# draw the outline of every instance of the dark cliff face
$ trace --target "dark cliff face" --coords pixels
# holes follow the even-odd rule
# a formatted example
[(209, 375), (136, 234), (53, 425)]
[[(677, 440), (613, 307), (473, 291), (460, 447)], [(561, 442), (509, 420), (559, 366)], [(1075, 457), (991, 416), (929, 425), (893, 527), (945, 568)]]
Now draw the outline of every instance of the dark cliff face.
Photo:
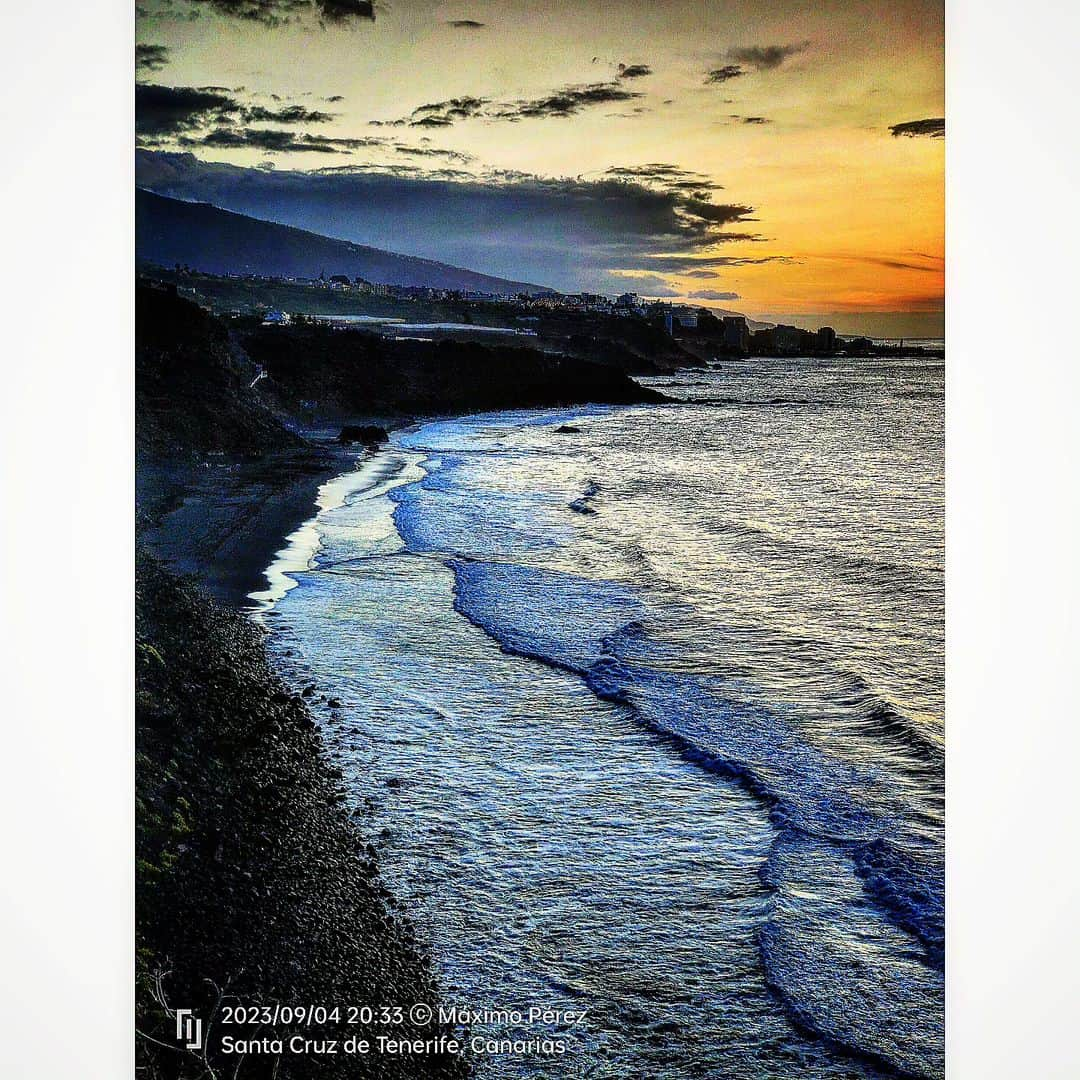
[(538, 322), (538, 329), (542, 337), (561, 351), (633, 374), (655, 374), (673, 371), (681, 367), (703, 366), (704, 362), (684, 348), (662, 329), (639, 318), (628, 318), (592, 313), (569, 316), (552, 313), (543, 315)]
[(473, 342), (388, 340), (361, 332), (317, 327), (262, 328), (243, 337), (245, 352), (266, 369), (270, 388), (284, 408), (298, 408), (304, 399), (316, 401), (323, 415), (445, 413), (556, 406), (589, 403), (627, 404), (664, 401), (665, 397), (634, 382), (619, 369), (581, 359), (525, 348), (481, 345)]
[[(142, 1076), (169, 1078), (233, 1075), (239, 1059), (221, 1054), (222, 1034), (343, 1038), (360, 1029), (343, 1024), (307, 1027), (227, 1027), (222, 1024), (222, 1005), (323, 1004), (389, 1006), (437, 1002), (430, 968), (406, 921), (397, 915), (376, 871), (374, 855), (345, 804), (339, 774), (327, 763), (311, 716), (300, 697), (290, 694), (269, 669), (259, 628), (241, 615), (223, 610), (142, 555), (137, 566), (136, 649), (136, 738), (137, 1054)], [(276, 1069), (273, 1054), (246, 1058), (235, 1075), (242, 1077), (461, 1077), (467, 1073), (459, 1056), (428, 1057), (283, 1055)], [(178, 1050), (174, 1022), (165, 1007), (194, 1009), (208, 1035), (205, 1054)], [(406, 1022), (392, 1029), (396, 1037), (423, 1038), (438, 1034), (438, 1024), (419, 1027)]]
[(233, 344), (225, 324), (193, 303), (164, 289), (141, 285), (136, 290), (136, 444), (139, 452), (163, 457), (211, 454), (248, 455), (303, 445), (303, 440), (289, 430), (249, 385), (258, 373), (256, 367)]
[(595, 403), (627, 404), (665, 401), (664, 395), (636, 384), (626, 373), (622, 355), (616, 363), (524, 348), (455, 341), (397, 341), (358, 331), (309, 326), (234, 329), (197, 305), (165, 289), (140, 284), (136, 299), (136, 440), (139, 453), (156, 457), (196, 457), (214, 453), (251, 456), (305, 445), (294, 429), (298, 422), (316, 419), (454, 413)]

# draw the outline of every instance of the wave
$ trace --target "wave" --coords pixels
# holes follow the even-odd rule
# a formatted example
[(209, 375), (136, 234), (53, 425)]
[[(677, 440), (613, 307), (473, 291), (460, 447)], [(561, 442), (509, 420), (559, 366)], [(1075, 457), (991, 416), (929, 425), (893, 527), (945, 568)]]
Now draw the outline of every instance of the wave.
[[(903, 812), (878, 769), (840, 760), (801, 738), (798, 727), (785, 713), (730, 700), (706, 678), (672, 674), (639, 662), (650, 648), (643, 603), (629, 588), (554, 571), (452, 558), (446, 561), (455, 576), (454, 608), (510, 652), (578, 675), (598, 698), (623, 706), (638, 723), (696, 767), (736, 780), (766, 804), (780, 838), (762, 878), (777, 894), (759, 945), (769, 980), (801, 1025), (910, 1076), (936, 1076), (936, 1037), (924, 1021), (937, 1008), (943, 953), (943, 866), (887, 839)], [(910, 1008), (914, 993), (921, 1003), (922, 1025), (912, 1015), (903, 1039), (867, 1045), (868, 1034), (897, 1031), (895, 1012)], [(857, 939), (879, 950), (878, 961), (862, 968), (842, 942)], [(814, 850), (816, 860), (793, 861), (792, 844)], [(853, 997), (863, 1003), (855, 1012), (842, 1005)], [(789, 872), (798, 865), (802, 881)], [(849, 931), (837, 939), (838, 925)]]
[[(454, 608), (496, 640), (504, 650), (579, 674), (598, 697), (630, 707), (638, 721), (679, 748), (683, 755), (706, 769), (737, 777), (769, 802), (777, 825), (856, 845), (872, 843), (911, 809), (900, 801), (877, 763), (859, 764), (817, 747), (803, 736), (792, 708), (769, 708), (747, 701), (728, 680), (671, 673), (648, 665), (654, 647), (645, 630), (645, 606), (627, 586), (513, 564), (451, 559), (446, 562), (455, 575)], [(881, 709), (866, 715), (881, 716)]]
[(753, 399), (730, 397), (709, 397), (707, 398), (695, 398), (690, 403), (696, 405), (720, 406), (771, 407), (796, 406), (802, 407), (811, 406), (838, 406), (838, 402), (831, 400), (821, 399), (776, 397), (761, 399)]
[[(789, 831), (776, 841), (761, 876), (773, 889), (770, 914), (758, 940), (766, 980), (798, 1027), (895, 1074), (931, 1080), (944, 1076), (944, 1032), (941, 1023), (935, 1023), (944, 989), (943, 971), (925, 964), (919, 952), (908, 948), (902, 933), (883, 921), (879, 914), (859, 901), (858, 870), (820, 839)], [(804, 896), (821, 894), (821, 874), (827, 870), (832, 888), (828, 903), (806, 904)], [(844, 946), (849, 938), (859, 942), (855, 951)]]
[(600, 486), (594, 481), (590, 480), (586, 485), (582, 495), (577, 499), (573, 501), (569, 504), (569, 508), (579, 513), (589, 515), (596, 514), (597, 511), (592, 507), (591, 502), (600, 492)]
[(864, 677), (854, 672), (844, 672), (841, 676), (847, 684), (833, 699), (877, 744), (891, 744), (901, 751), (935, 767), (935, 775), (939, 775), (944, 762), (945, 749), (943, 743), (917, 724), (902, 708), (872, 687)]

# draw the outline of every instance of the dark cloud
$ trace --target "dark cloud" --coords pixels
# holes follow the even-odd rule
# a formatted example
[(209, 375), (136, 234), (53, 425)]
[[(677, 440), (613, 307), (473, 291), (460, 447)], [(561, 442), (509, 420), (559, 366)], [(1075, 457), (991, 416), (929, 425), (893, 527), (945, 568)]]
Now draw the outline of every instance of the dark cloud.
[(364, 20), (373, 21), (375, 17), (373, 0), (315, 0), (316, 6), (320, 16), (325, 21), (335, 23), (346, 23), (356, 20)]
[(630, 65), (620, 64), (618, 68), (618, 77), (621, 79), (634, 79), (648, 76), (653, 73), (651, 67), (646, 64), (639, 63)]
[[(172, 87), (149, 83), (138, 83), (135, 88), (136, 132), (141, 146), (160, 146), (174, 140), (190, 147), (202, 145), (219, 148), (254, 147), (273, 152), (296, 150), (316, 152), (343, 152), (350, 149), (375, 145), (382, 141), (370, 137), (363, 139), (336, 139), (240, 125), (267, 124), (283, 125), (324, 124), (336, 119), (334, 114), (289, 102), (270, 107), (241, 100), (243, 87), (233, 90), (223, 87)], [(282, 101), (277, 95), (270, 95), (276, 101)]]
[(743, 124), (758, 125), (767, 124), (771, 122), (768, 118), (757, 116), (744, 116), (736, 114), (731, 114), (731, 118)]
[[(714, 268), (741, 267), (751, 265), (761, 265), (774, 262), (791, 263), (795, 261), (786, 256), (765, 256), (757, 257), (710, 255), (699, 256), (692, 255), (666, 255), (652, 256), (648, 258), (648, 266), (666, 273), (673, 273), (689, 277), (715, 277)], [(746, 239), (759, 239), (756, 237), (742, 237)]]
[(432, 119), (445, 120), (449, 123), (481, 114), (482, 110), (488, 103), (488, 99), (468, 96), (463, 96), (436, 103), (425, 104), (414, 110), (410, 118), (410, 123), (421, 123), (425, 119)]
[(408, 156), (434, 158), (453, 161), (463, 165), (475, 161), (475, 157), (470, 154), (453, 150), (427, 146), (411, 146), (406, 144), (396, 143), (389, 148), (399, 154)]
[(329, 103), (337, 103), (341, 102), (345, 100), (343, 95), (339, 94), (335, 94), (327, 97), (324, 100)]
[(381, 146), (384, 140), (369, 138), (342, 138), (302, 133), (281, 129), (222, 127), (197, 136), (181, 135), (177, 141), (184, 146), (199, 146), (229, 149), (251, 148), (270, 153), (294, 152), (331, 154), (352, 152), (356, 150)]
[(277, 27), (288, 23), (310, 11), (311, 7), (309, 0), (185, 0), (193, 14), (206, 10), (225, 17), (260, 24), (267, 27)]
[(738, 63), (752, 67), (758, 70), (772, 70), (781, 66), (787, 59), (804, 51), (809, 47), (810, 41), (782, 45), (753, 46), (732, 48), (728, 53), (728, 58)]
[(588, 107), (631, 100), (643, 97), (641, 93), (627, 90), (616, 81), (568, 86), (537, 99), (510, 102), (497, 107), (491, 114), (496, 118), (517, 121), (523, 119), (554, 117), (564, 118), (575, 115)]
[[(752, 215), (750, 206), (714, 204), (693, 200), (679, 193), (618, 179), (545, 178), (510, 171), (469, 176), (457, 170), (424, 171), (416, 167), (365, 165), (313, 172), (247, 169), (219, 162), (202, 162), (190, 153), (137, 153), (138, 184), (170, 196), (207, 201), (232, 210), (355, 241), (468, 266), (519, 279), (539, 280), (566, 289), (596, 287), (612, 267), (662, 274), (678, 268), (664, 263), (679, 260), (692, 268), (706, 265), (694, 260), (727, 240), (757, 240), (756, 234), (733, 230)], [(302, 139), (307, 149), (331, 145), (313, 138)], [(273, 139), (302, 138), (285, 130)], [(280, 152), (280, 140), (269, 150)]]
[[(191, 15), (197, 15), (204, 10), (226, 17), (274, 28), (312, 16), (325, 24), (345, 24), (359, 20), (370, 21), (375, 19), (373, 0), (181, 0), (188, 7)], [(166, 15), (176, 18), (172, 2), (166, 2), (164, 6)], [(159, 14), (155, 4), (147, 13), (151, 15)]]
[(921, 272), (940, 273), (943, 260), (933, 256), (923, 256), (916, 252), (911, 252), (916, 257), (928, 260), (930, 264), (909, 262), (902, 259), (878, 256), (866, 256), (832, 255), (825, 257), (838, 259), (844, 261), (851, 261), (893, 269)]
[(466, 96), (425, 104), (418, 107), (407, 117), (389, 121), (370, 121), (371, 126), (406, 126), (436, 128), (449, 127), (458, 120), (484, 115), (484, 109), (489, 103), (489, 99)]
[(243, 118), (249, 122), (266, 122), (292, 124), (307, 123), (325, 123), (335, 119), (335, 114), (328, 113), (317, 110), (310, 110), (300, 105), (289, 105), (279, 109), (271, 109), (258, 105), (246, 107), (243, 111)]
[(479, 97), (466, 96), (420, 105), (406, 117), (388, 121), (369, 121), (374, 126), (446, 128), (461, 120), (473, 119), (517, 121), (534, 118), (555, 117), (563, 118), (575, 115), (588, 107), (642, 98), (643, 94), (626, 89), (617, 81), (566, 86), (540, 98), (501, 102)]
[(712, 70), (706, 73), (706, 84), (712, 84), (723, 83), (742, 76), (746, 74), (745, 70), (739, 65), (726, 65)]
[(889, 129), (893, 137), (918, 137), (943, 138), (945, 134), (945, 118), (929, 118), (920, 120), (906, 122), (893, 125)]
[(135, 65), (137, 71), (160, 71), (169, 61), (169, 47), (159, 44), (135, 44)]
[(691, 197), (683, 199), (676, 197), (680, 211), (687, 216), (717, 225), (726, 225), (737, 221), (750, 220), (748, 216), (753, 211), (750, 207), (734, 205), (715, 204), (696, 197)]
[[(218, 128), (198, 137), (182, 136), (179, 141), (184, 146), (200, 146), (229, 149), (253, 148), (272, 153), (278, 153), (296, 149), (301, 136), (289, 130)], [(337, 151), (331, 147), (309, 147), (309, 149), (332, 153)]]
[(705, 175), (686, 170), (670, 163), (651, 163), (638, 166), (615, 166), (606, 170), (604, 175), (630, 182), (661, 186), (669, 191), (688, 193), (699, 199), (707, 199), (712, 191), (721, 190), (721, 185), (717, 184)]
[(470, 19), (461, 19), (457, 20), (449, 20), (448, 25), (455, 28), (473, 30), (483, 28), (486, 24)]
[(728, 301), (741, 299), (740, 295), (734, 292), (724, 292), (712, 290), (698, 290), (688, 294), (689, 298), (694, 299), (718, 301)]
[(135, 91), (136, 134), (157, 138), (175, 135), (215, 123), (228, 121), (241, 111), (241, 105), (230, 93), (219, 87), (170, 87), (149, 83), (137, 83)]
[(866, 261), (889, 268), (922, 272), (940, 273), (940, 268), (936, 266), (929, 266), (910, 263), (899, 260), (889, 259), (867, 259)]

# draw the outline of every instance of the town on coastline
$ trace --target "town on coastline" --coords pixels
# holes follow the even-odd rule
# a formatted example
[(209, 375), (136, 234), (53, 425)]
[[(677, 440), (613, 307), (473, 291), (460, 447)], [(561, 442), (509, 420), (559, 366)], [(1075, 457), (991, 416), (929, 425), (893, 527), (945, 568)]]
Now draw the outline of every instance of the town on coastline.
[(595, 332), (594, 320), (626, 319), (656, 328), (700, 361), (753, 357), (942, 355), (936, 343), (840, 335), (829, 325), (810, 330), (792, 325), (764, 323), (740, 313), (644, 297), (629, 291), (614, 297), (589, 292), (569, 293), (546, 290), (500, 293), (371, 282), (361, 277), (321, 272), (317, 277), (290, 277), (249, 274), (210, 274), (179, 264), (169, 270), (145, 266), (144, 273), (156, 284), (175, 288), (176, 294), (232, 320), (259, 317), (262, 326), (325, 325), (340, 329), (363, 329), (393, 338), (421, 334), (495, 334), (534, 339), (551, 319), (581, 321), (581, 333)]

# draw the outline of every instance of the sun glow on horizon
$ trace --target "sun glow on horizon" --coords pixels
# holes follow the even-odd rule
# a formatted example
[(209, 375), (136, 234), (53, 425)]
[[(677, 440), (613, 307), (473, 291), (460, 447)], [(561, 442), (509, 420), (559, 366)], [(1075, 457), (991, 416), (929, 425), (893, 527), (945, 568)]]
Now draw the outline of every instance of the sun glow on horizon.
[[(791, 0), (773, 4), (676, 2), (654, 7), (621, 0), (477, 0), (468, 4), (401, 1), (352, 26), (322, 25), (300, 18), (278, 26), (214, 14), (214, 5), (151, 0), (138, 22), (143, 84), (163, 89), (141, 120), (140, 140), (147, 150), (192, 153), (208, 169), (221, 162), (260, 175), (356, 170), (412, 185), (402, 196), (400, 242), (429, 257), (567, 290), (633, 291), (748, 312), (865, 316), (869, 333), (879, 314), (932, 336), (944, 330), (944, 140), (935, 124), (944, 113), (943, 8), (936, 0), (863, 0), (809, 10)], [(529, 187), (518, 208), (479, 224), (411, 216), (421, 184), (435, 192), (451, 185)], [(581, 185), (609, 183), (614, 175), (645, 190), (641, 197), (573, 204)], [(368, 224), (343, 211), (335, 221), (345, 238), (380, 245)], [(178, 98), (181, 91), (217, 95), (218, 102)], [(730, 204), (746, 212), (726, 216), (715, 209)], [(662, 199), (671, 202), (671, 221), (664, 225)], [(562, 206), (580, 215), (559, 220)]]

